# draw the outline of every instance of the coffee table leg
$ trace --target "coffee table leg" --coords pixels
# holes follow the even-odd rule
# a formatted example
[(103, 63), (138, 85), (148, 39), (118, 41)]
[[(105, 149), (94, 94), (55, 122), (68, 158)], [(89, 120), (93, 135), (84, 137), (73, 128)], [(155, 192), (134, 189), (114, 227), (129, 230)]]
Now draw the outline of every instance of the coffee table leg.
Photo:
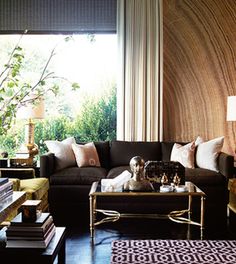
[(203, 196), (201, 196), (201, 217), (200, 221), (201, 231), (201, 240), (203, 237), (204, 222), (205, 207), (205, 197)]
[(188, 219), (191, 220), (192, 206), (192, 197), (193, 196), (189, 195), (188, 200)]
[(96, 204), (96, 197), (92, 196), (90, 196), (89, 200), (90, 198), (90, 237), (92, 238), (94, 237), (94, 233), (95, 225), (94, 226), (95, 220)]

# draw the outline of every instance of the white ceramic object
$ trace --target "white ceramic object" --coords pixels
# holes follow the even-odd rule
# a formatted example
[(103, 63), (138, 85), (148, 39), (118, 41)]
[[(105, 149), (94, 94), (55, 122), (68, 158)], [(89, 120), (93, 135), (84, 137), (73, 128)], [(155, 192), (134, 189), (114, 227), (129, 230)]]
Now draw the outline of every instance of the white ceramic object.
[(101, 182), (101, 191), (104, 192), (122, 192), (123, 189), (123, 185), (128, 181), (129, 181), (132, 175), (131, 174), (129, 171), (126, 170), (121, 173), (121, 174), (116, 177), (112, 179), (102, 179)]
[(160, 192), (172, 192), (173, 190), (173, 186), (169, 185), (163, 185), (161, 186), (160, 187)]
[(188, 190), (187, 186), (183, 185), (180, 185), (175, 187), (176, 192), (186, 192)]

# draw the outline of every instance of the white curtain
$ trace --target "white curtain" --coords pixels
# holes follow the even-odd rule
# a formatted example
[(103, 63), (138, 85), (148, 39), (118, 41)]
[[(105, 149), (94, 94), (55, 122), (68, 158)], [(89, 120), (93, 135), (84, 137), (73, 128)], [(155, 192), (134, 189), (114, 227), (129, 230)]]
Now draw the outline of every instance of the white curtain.
[(140, 141), (149, 141), (162, 140), (162, 49), (162, 0), (118, 0), (117, 17), (117, 29), (119, 49), (119, 70), (117, 94), (117, 140)]

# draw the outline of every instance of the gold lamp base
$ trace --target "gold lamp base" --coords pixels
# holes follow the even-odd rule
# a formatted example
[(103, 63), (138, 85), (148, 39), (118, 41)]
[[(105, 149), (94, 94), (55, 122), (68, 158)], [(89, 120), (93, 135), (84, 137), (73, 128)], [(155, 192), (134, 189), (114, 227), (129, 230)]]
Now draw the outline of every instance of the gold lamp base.
[(11, 159), (11, 165), (20, 166), (34, 166), (36, 161), (34, 161), (34, 157), (39, 153), (38, 147), (34, 142), (34, 128), (35, 126), (31, 119), (29, 119), (29, 121), (25, 126), (25, 143), (16, 154), (15, 158)]
[(27, 150), (26, 150), (29, 156), (29, 158), (33, 160), (35, 155), (37, 155), (39, 152), (38, 147), (34, 142), (34, 131), (35, 125), (30, 117), (28, 124), (26, 124), (25, 133), (25, 142), (28, 142), (24, 145), (26, 145)]
[(39, 153), (38, 146), (35, 144), (31, 145), (33, 144), (27, 144), (26, 146), (30, 157), (32, 157), (32, 158)]

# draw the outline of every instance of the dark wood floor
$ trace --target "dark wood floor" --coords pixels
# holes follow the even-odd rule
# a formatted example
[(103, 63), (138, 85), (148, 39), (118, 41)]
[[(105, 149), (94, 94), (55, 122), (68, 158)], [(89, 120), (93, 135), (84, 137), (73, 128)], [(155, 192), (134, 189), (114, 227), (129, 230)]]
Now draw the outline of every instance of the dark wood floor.
[[(118, 222), (99, 226), (96, 231), (94, 242), (91, 241), (89, 231), (89, 223), (80, 223), (75, 227), (67, 227), (66, 252), (66, 264), (106, 264), (110, 263), (111, 249), (111, 241), (118, 239), (200, 239), (200, 234), (199, 227), (175, 223), (168, 220), (156, 220), (150, 219), (146, 220), (136, 219), (122, 220)], [(204, 231), (204, 239), (236, 239), (236, 219), (235, 215), (231, 215), (231, 217), (223, 220), (213, 219), (209, 222)]]

